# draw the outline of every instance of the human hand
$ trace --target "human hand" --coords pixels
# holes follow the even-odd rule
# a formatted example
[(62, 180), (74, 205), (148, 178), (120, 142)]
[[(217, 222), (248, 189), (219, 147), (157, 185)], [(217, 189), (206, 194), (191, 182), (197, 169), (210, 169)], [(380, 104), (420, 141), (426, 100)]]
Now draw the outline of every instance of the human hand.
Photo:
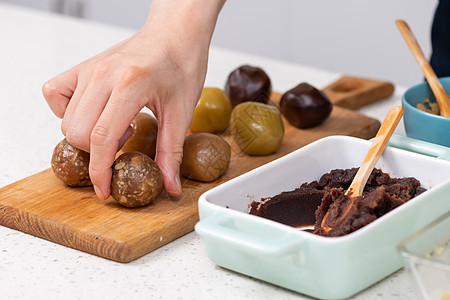
[(70, 144), (91, 153), (89, 172), (97, 196), (101, 199), (107, 198), (110, 193), (111, 169), (116, 153), (131, 134), (130, 124), (137, 113), (145, 106), (152, 110), (159, 122), (156, 160), (162, 172), (166, 191), (171, 195), (177, 196), (182, 192), (179, 177), (179, 166), (181, 162), (184, 138), (192, 118), (193, 110), (200, 95), (206, 72), (209, 44), (217, 15), (223, 3), (223, 0), (211, 1), (215, 6), (205, 7), (202, 0), (179, 1), (153, 1), (146, 25), (132, 37), (61, 74), (44, 84), (43, 93), (50, 107), (57, 117), (63, 118), (61, 128)]

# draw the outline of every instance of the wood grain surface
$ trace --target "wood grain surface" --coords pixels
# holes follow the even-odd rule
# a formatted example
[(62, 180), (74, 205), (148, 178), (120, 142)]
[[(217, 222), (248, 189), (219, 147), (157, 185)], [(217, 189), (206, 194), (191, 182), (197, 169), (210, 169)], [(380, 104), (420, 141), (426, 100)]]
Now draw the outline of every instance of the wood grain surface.
[(394, 86), (389, 82), (365, 78), (350, 76), (342, 76), (341, 78), (322, 89), (335, 105), (343, 108), (356, 109), (372, 103), (378, 101), (378, 100), (387, 98), (393, 94), (394, 90)]
[[(145, 207), (132, 209), (123, 207), (110, 198), (103, 201), (96, 198), (92, 188), (71, 188), (66, 186), (54, 176), (51, 168), (4, 187), (0, 189), (0, 224), (53, 242), (119, 262), (129, 262), (192, 231), (198, 219), (197, 199), (201, 194), (217, 185), (293, 151), (320, 138), (336, 134), (353, 136), (367, 139), (375, 136), (380, 125), (379, 121), (335, 105), (329, 118), (321, 125), (312, 129), (302, 130), (293, 127), (285, 121), (285, 135), (281, 146), (276, 153), (266, 156), (249, 156), (241, 153), (225, 131), (224, 136), (232, 145), (232, 157), (228, 172), (216, 181), (211, 183), (203, 183), (182, 179), (183, 191), (181, 197), (173, 198), (164, 193), (153, 203)], [(281, 94), (273, 93), (273, 101), (278, 104)], [(366, 101), (355, 96), (352, 90), (352, 101)], [(360, 94), (364, 95), (365, 90), (360, 88)]]

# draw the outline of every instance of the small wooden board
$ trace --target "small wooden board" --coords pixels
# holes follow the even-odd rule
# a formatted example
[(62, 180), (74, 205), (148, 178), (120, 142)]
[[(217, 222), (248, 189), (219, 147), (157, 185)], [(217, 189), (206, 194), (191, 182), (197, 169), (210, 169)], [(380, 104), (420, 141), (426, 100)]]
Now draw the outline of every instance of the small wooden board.
[(352, 109), (356, 109), (372, 103), (378, 101), (378, 100), (387, 98), (393, 94), (394, 90), (394, 86), (389, 82), (365, 78), (350, 76), (344, 76), (322, 89), (334, 104), (334, 105), (345, 108)]
[[(347, 109), (335, 106), (329, 118), (318, 127), (305, 130), (296, 129), (285, 121), (285, 134), (282, 145), (276, 153), (266, 156), (249, 156), (241, 153), (231, 141), (230, 136), (225, 136), (232, 146), (232, 158), (228, 172), (216, 181), (211, 183), (203, 183), (182, 179), (183, 192), (179, 198), (173, 198), (164, 193), (153, 203), (145, 207), (132, 209), (122, 207), (111, 198), (103, 201), (96, 198), (92, 188), (68, 188), (54, 176), (51, 169), (46, 170), (4, 187), (0, 189), (0, 225), (8, 227), (70, 247), (119, 262), (129, 262), (192, 231), (198, 219), (197, 199), (202, 193), (217, 185), (295, 150), (320, 138), (336, 134), (353, 136), (367, 139), (374, 137), (380, 125), (379, 121)], [(274, 92), (274, 101), (278, 102), (281, 95)]]

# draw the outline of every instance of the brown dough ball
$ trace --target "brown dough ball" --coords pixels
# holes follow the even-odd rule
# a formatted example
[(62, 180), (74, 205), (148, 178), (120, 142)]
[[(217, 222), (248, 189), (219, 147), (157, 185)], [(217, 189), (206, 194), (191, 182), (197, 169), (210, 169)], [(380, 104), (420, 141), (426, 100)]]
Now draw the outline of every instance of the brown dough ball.
[(305, 82), (298, 85), (284, 94), (283, 95), (280, 101), (280, 107), (283, 114), (290, 124), (301, 129), (306, 129), (320, 125), (330, 114), (332, 110), (332, 104), (327, 95), (322, 91)]
[(122, 153), (134, 151), (140, 152), (148, 156), (153, 159), (155, 158), (156, 150), (156, 146), (158, 127), (158, 121), (154, 117), (149, 114), (142, 112), (140, 112), (133, 120), (131, 124), (130, 124), (133, 129), (133, 133), (123, 146), (121, 150)]
[(216, 135), (208, 133), (194, 133), (186, 137), (183, 150), (183, 159), (180, 168), (181, 175), (187, 178), (204, 182), (210, 182), (215, 180), (225, 173), (228, 169), (230, 163), (231, 153), (231, 147), (224, 139)]
[(136, 151), (123, 153), (116, 159), (112, 167), (113, 171), (111, 186), (111, 196), (122, 205), (128, 207), (137, 207), (147, 205), (156, 199), (163, 192), (163, 181), (162, 174), (157, 164), (151, 158), (146, 155)]
[(225, 91), (233, 107), (234, 107), (241, 103), (249, 101), (258, 102), (266, 104), (268, 103), (272, 89), (271, 80), (264, 70), (258, 67), (247, 65), (242, 65), (230, 73), (225, 86)]
[(63, 139), (54, 149), (51, 161), (52, 170), (56, 176), (66, 184), (73, 187), (90, 186), (92, 185), (89, 175), (89, 165), (90, 155), (86, 152), (70, 145), (66, 139)]

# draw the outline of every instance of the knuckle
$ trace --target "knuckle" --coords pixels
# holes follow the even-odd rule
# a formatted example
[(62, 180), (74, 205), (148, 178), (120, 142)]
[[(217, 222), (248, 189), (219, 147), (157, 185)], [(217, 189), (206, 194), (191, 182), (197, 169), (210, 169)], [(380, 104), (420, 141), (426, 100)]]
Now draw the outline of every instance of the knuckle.
[(82, 150), (89, 152), (89, 135), (86, 134), (77, 129), (77, 128), (69, 126), (66, 129), (65, 135), (68, 142), (73, 146)]
[(183, 156), (183, 148), (181, 145), (179, 149), (174, 149), (176, 150), (172, 151), (172, 155), (173, 159), (178, 163), (176, 164), (181, 164)]
[(92, 144), (98, 146), (103, 146), (108, 144), (111, 140), (111, 136), (110, 132), (107, 127), (106, 127), (102, 125), (96, 125), (93, 129), (91, 133), (90, 139)]
[(129, 88), (139, 79), (145, 78), (148, 74), (148, 70), (145, 68), (137, 66), (131, 65), (133, 66), (129, 66), (125, 67), (121, 74), (119, 89), (127, 89)]
[(110, 73), (113, 68), (112, 64), (113, 64), (110, 59), (106, 59), (99, 62), (95, 65), (95, 67), (92, 72), (92, 80), (100, 80), (105, 79), (106, 76)]
[(182, 161), (183, 155), (183, 145), (179, 145), (179, 146), (172, 147), (169, 149), (162, 148), (158, 149), (158, 154), (157, 156), (161, 159), (170, 160), (174, 162), (178, 165), (180, 165)]

